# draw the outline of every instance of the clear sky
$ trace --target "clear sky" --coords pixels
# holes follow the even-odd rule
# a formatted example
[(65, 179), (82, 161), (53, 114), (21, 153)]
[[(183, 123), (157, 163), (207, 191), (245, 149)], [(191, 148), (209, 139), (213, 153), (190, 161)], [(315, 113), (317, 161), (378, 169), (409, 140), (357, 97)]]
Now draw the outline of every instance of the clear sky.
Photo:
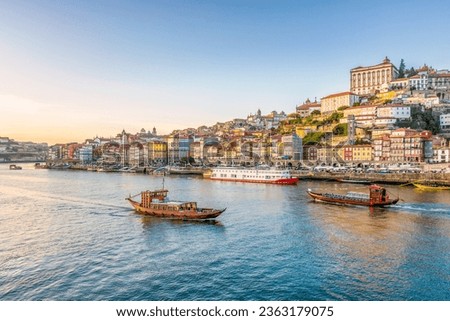
[(378, 64), (387, 55), (397, 67), (403, 57), (407, 67), (419, 67), (426, 63), (438, 69), (450, 69), (450, 39), (449, 24), (450, 1), (403, 1), (350, 1), (300, 0), (294, 1), (238, 0), (183, 1), (179, 0), (117, 1), (66, 1), (0, 0), (0, 135), (21, 141), (60, 143), (75, 141), (82, 142), (85, 138), (114, 136), (123, 129), (134, 134), (142, 128), (150, 130), (155, 126), (160, 134), (166, 134), (175, 129), (202, 126), (246, 116), (260, 108), (263, 114), (275, 110), (290, 113), (307, 98), (313, 99), (349, 89), (349, 70), (354, 67)]

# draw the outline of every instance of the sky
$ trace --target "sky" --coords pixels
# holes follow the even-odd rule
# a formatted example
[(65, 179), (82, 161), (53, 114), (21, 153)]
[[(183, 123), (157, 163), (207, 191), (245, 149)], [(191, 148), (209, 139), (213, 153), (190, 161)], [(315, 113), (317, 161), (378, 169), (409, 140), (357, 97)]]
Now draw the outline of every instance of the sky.
[(313, 99), (349, 90), (350, 68), (379, 64), (387, 55), (397, 67), (403, 58), (407, 67), (420, 67), (425, 63), (437, 69), (450, 69), (449, 1), (383, 0), (372, 1), (280, 0), (214, 0), (204, 1), (174, 0), (120, 1), (110, 0), (44, 1), (0, 0), (0, 136), (22, 141), (55, 143), (82, 142), (87, 138), (116, 136), (123, 129), (131, 133), (156, 128), (159, 134), (168, 134), (173, 130), (212, 124), (246, 116), (260, 109), (264, 115), (274, 110), (290, 113), (308, 98)]

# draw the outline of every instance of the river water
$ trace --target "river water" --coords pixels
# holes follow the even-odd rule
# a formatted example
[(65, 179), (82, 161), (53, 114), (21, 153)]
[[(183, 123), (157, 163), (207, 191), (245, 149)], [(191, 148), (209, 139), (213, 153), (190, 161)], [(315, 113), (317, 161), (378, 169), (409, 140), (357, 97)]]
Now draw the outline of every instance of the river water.
[(0, 167), (0, 300), (353, 300), (450, 300), (450, 192), (421, 192), (409, 187), (387, 186), (388, 190), (404, 200), (390, 209), (374, 209), (329, 205), (312, 202), (305, 192), (308, 188), (331, 191), (366, 191), (366, 186), (328, 182), (302, 181), (296, 186), (281, 186), (211, 181), (193, 177), (168, 176), (164, 179), (172, 200), (196, 200), (199, 205), (218, 208), (228, 207), (226, 211), (214, 221), (202, 222), (179, 221), (140, 216), (134, 213), (124, 198), (144, 190), (162, 187), (162, 177), (135, 174), (105, 173), (63, 170), (35, 170), (31, 164), (25, 164), (23, 171), (12, 171), (3, 163)]

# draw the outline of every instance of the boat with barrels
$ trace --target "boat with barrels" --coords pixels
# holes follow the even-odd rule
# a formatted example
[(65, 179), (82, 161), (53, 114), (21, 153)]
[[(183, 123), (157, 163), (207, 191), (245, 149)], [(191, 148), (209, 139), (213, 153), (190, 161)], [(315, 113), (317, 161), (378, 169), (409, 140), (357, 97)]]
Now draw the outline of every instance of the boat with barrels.
[[(226, 210), (226, 208), (222, 209), (204, 208), (199, 208), (196, 202), (169, 201), (167, 197), (168, 191), (167, 189), (162, 189), (151, 191), (147, 190), (133, 196), (126, 198), (137, 212), (141, 214), (173, 219), (194, 220), (212, 219), (217, 217)], [(138, 195), (142, 196), (140, 202), (132, 199)]]
[(308, 189), (308, 193), (315, 201), (335, 204), (342, 205), (354, 205), (358, 206), (381, 207), (387, 206), (395, 204), (399, 201), (398, 197), (391, 198), (385, 188), (377, 185), (371, 185), (369, 188), (369, 193), (352, 192), (348, 192), (345, 194), (338, 194), (326, 192), (324, 193), (313, 192), (311, 189)]

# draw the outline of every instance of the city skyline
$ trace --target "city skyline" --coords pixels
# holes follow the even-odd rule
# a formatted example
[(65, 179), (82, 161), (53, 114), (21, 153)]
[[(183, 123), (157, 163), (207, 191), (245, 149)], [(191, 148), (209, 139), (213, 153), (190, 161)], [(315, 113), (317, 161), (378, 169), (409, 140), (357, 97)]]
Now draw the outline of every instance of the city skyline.
[(61, 143), (99, 136), (109, 137), (125, 129), (130, 132), (156, 127), (159, 133), (166, 134), (175, 129), (201, 126), (244, 116), (260, 108), (264, 115), (273, 110), (291, 112), (307, 98), (312, 99), (349, 89), (349, 72), (351, 68), (379, 63), (387, 55), (396, 66), (403, 58), (408, 67), (417, 67), (427, 63), (436, 68), (449, 68), (446, 52), (450, 49), (449, 35), (439, 30), (446, 30), (445, 16), (450, 4), (443, 1), (431, 1), (424, 4), (417, 1), (378, 2), (286, 1), (174, 1), (169, 3), (161, 1), (123, 3), (111, 1), (60, 3), (49, 1), (0, 3), (0, 57), (2, 64), (0, 95), (0, 136), (8, 136), (14, 139), (53, 143)]

